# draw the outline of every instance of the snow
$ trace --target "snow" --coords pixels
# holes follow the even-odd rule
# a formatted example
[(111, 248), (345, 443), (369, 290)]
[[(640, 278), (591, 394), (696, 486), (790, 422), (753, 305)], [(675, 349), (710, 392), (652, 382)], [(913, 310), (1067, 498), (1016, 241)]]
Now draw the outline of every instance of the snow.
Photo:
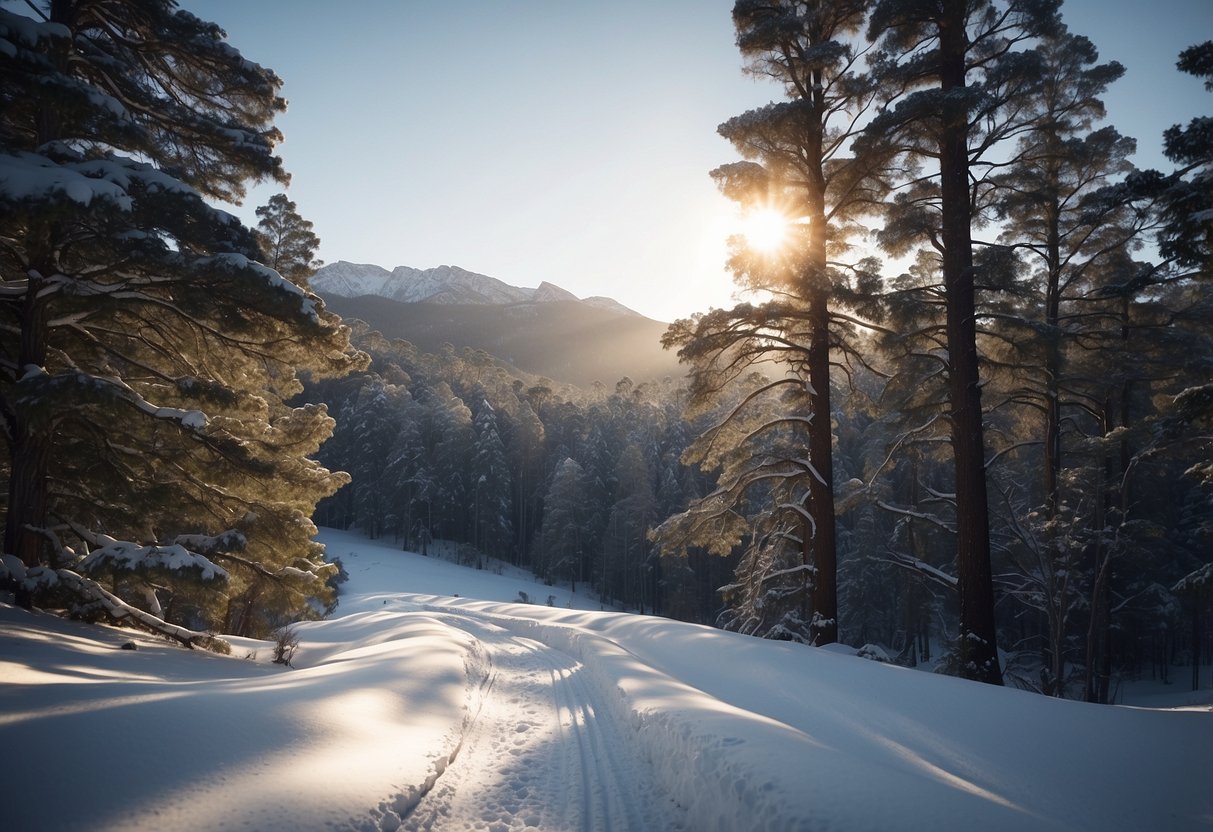
[[(118, 156), (101, 159), (86, 159), (65, 143), (55, 143), (54, 150), (69, 161), (56, 161), (44, 155), (22, 152), (0, 154), (0, 199), (7, 201), (36, 200), (68, 200), (87, 207), (94, 202), (106, 202), (123, 212), (132, 210), (133, 202), (130, 192), (137, 185), (150, 193), (169, 192), (197, 196), (194, 189), (148, 163)], [(121, 105), (114, 101), (109, 109), (121, 112)]]
[(401, 302), (459, 303), (480, 304), (509, 304), (527, 301), (534, 290), (511, 286), (497, 279), (452, 266), (443, 266), (422, 270), (400, 265), (391, 271), (375, 265), (339, 261), (320, 268), (309, 281), (315, 292), (350, 297), (365, 295), (377, 295)]
[(445, 265), (423, 270), (400, 265), (390, 271), (378, 265), (338, 261), (321, 267), (309, 282), (314, 291), (322, 295), (353, 297), (373, 295), (404, 303), (495, 305), (535, 304), (571, 301), (583, 303), (620, 314), (637, 315), (634, 311), (608, 298), (594, 297), (579, 301), (573, 293), (546, 281), (535, 288), (517, 287), (495, 278), (452, 266)]
[(319, 312), (316, 306), (316, 299), (305, 290), (283, 277), (275, 270), (237, 253), (227, 252), (197, 259), (194, 266), (204, 271), (211, 268), (218, 268), (223, 270), (250, 273), (255, 275), (273, 289), (287, 294), (299, 302), (301, 313), (314, 322), (320, 322)]
[(534, 289), (529, 299), (533, 303), (575, 302), (579, 300), (576, 295), (550, 282), (544, 281)]
[(116, 570), (120, 569), (130, 571), (157, 569), (172, 571), (196, 570), (200, 580), (229, 580), (228, 572), (202, 555), (191, 551), (179, 542), (168, 546), (141, 546), (135, 543), (116, 540), (106, 535), (97, 534), (98, 546), (81, 561), (80, 568), (86, 572), (94, 572), (106, 566)]
[(78, 164), (60, 165), (39, 155), (20, 152), (0, 154), (0, 200), (17, 201), (33, 199), (63, 199), (87, 206), (95, 200), (108, 201), (122, 211), (131, 210), (131, 200), (121, 184), (105, 179), (91, 177), (85, 174), (95, 172)]
[(5, 12), (0, 15), (0, 43), (7, 43), (11, 49), (14, 44), (30, 47), (36, 46), (41, 39), (64, 39), (72, 37), (69, 27), (59, 23), (36, 21), (19, 14)]
[[(342, 532), (323, 530), (320, 538), (351, 574), (334, 619), (297, 625), (301, 641), (291, 669), (271, 664), (273, 644), (234, 637), (231, 658), (184, 650), (126, 630), (82, 625), (0, 604), (0, 742), (10, 763), (0, 784), (6, 829), (451, 829), (1059, 829), (1213, 829), (1213, 697), (1207, 689), (1169, 709), (1086, 705), (867, 661), (840, 647), (824, 650), (764, 641), (695, 625), (604, 610), (590, 597), (543, 585), (518, 570), (473, 570)], [(523, 593), (540, 604), (513, 603)]]
[(602, 296), (592, 296), (581, 299), (581, 303), (618, 314), (640, 317), (639, 313), (611, 298)]
[(188, 411), (176, 408), (166, 407), (155, 407), (149, 412), (155, 417), (179, 421), (185, 428), (197, 431), (203, 430), (208, 425), (208, 419), (202, 411), (192, 410)]

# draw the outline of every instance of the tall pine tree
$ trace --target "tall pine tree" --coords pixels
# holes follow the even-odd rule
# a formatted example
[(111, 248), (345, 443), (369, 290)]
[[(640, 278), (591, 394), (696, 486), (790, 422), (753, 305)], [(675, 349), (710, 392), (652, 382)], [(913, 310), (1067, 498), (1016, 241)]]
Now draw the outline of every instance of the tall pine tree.
[[(247, 180), (287, 178), (273, 149), (281, 137), (271, 122), (284, 107), (277, 75), (239, 55), (219, 28), (164, 0), (117, 3), (55, 0), (31, 6), (35, 18), (0, 10), (0, 312), (6, 320), (0, 340), (0, 415), (8, 464), (3, 544), (13, 573), (35, 568), (29, 582), (68, 584), (115, 615), (140, 617), (130, 599), (155, 609), (157, 592), (175, 598), (173, 581), (192, 575), (216, 583), (227, 577), (227, 609), (211, 601), (174, 613), (171, 598), (162, 611), (187, 623), (257, 632), (308, 608), (308, 597), (327, 597), (321, 553), (309, 518), (316, 501), (346, 480), (309, 460), (333, 426), (323, 407), (285, 405), (300, 389), (298, 369), (322, 378), (362, 366), (365, 358), (350, 348), (347, 329), (316, 298), (257, 261), (255, 234), (211, 201), (241, 199)], [(79, 572), (116, 575), (129, 584), (114, 595)]]
[(895, 204), (902, 214), (891, 221), (898, 232), (914, 232), (926, 238), (937, 254), (942, 279), (949, 418), (955, 474), (954, 483), (960, 628), (957, 642), (960, 673), (972, 679), (1001, 684), (1001, 672), (997, 652), (981, 383), (977, 343), (976, 277), (972, 233), (982, 201), (981, 181), (988, 172), (989, 152), (1019, 127), (1015, 103), (1030, 94), (1039, 74), (1033, 55), (1015, 48), (1054, 25), (1059, 0), (938, 0), (878, 0), (869, 23), (869, 37), (881, 40), (881, 86), (895, 102), (870, 124), (869, 141), (904, 150), (912, 165), (931, 159), (939, 168), (935, 180), (914, 176)]
[[(831, 304), (844, 304), (857, 290), (871, 290), (872, 266), (843, 268), (856, 218), (879, 200), (878, 151), (862, 158), (848, 157), (855, 126), (873, 100), (873, 91), (861, 69), (862, 50), (854, 44), (871, 2), (864, 0), (842, 2), (739, 0), (732, 9), (738, 44), (750, 72), (781, 82), (787, 99), (730, 119), (718, 129), (748, 161), (729, 165), (712, 172), (725, 194), (749, 210), (775, 211), (792, 221), (790, 239), (776, 252), (763, 252), (742, 241), (729, 264), (742, 286), (771, 296), (767, 302), (714, 311), (674, 325), (664, 341), (680, 347), (680, 358), (692, 364), (692, 403), (701, 408), (718, 402), (728, 386), (766, 364), (772, 367), (771, 391), (786, 387), (788, 413), (736, 435), (749, 449), (752, 464), (732, 469), (735, 477), (693, 512), (700, 516), (708, 506), (733, 513), (736, 501), (752, 497), (751, 489), (777, 479), (800, 486), (768, 492), (783, 495), (775, 513), (795, 515), (796, 533), (777, 535), (780, 550), (795, 541), (800, 551), (802, 581), (812, 577), (811, 641), (822, 645), (837, 641), (837, 546), (833, 480), (830, 363), (848, 325), (832, 314)], [(774, 461), (769, 451), (796, 425), (804, 446)], [(729, 422), (747, 420), (756, 398), (747, 398), (714, 431), (729, 430)], [(672, 531), (687, 524), (665, 525), (667, 549)], [(775, 564), (783, 560), (763, 558), (753, 563)]]
[(1040, 43), (1041, 79), (1039, 92), (1021, 104), (1034, 123), (1020, 138), (1013, 162), (992, 179), (996, 210), (1003, 232), (999, 240), (1024, 256), (1023, 276), (1004, 295), (1011, 300), (996, 306), (988, 329), (1002, 346), (995, 356), (1009, 378), (993, 381), (1005, 390), (1003, 402), (1039, 415), (1041, 456), (1032, 456), (1032, 468), (1040, 473), (1039, 485), (1019, 489), (1034, 503), (1018, 507), (1009, 525), (1017, 544), (1008, 548), (1022, 578), (1014, 593), (1024, 604), (1045, 614), (1047, 664), (1041, 680), (1046, 692), (1061, 696), (1066, 691), (1066, 656), (1073, 641), (1070, 620), (1085, 588), (1083, 562), (1094, 506), (1087, 493), (1092, 477), (1078, 470), (1085, 434), (1095, 430), (1088, 413), (1117, 366), (1134, 365), (1133, 357), (1109, 349), (1098, 333), (1109, 314), (1108, 278), (1115, 279), (1142, 232), (1140, 220), (1149, 214), (1132, 210), (1125, 189), (1113, 186), (1133, 169), (1128, 159), (1136, 144), (1110, 127), (1094, 128), (1103, 115), (1102, 94), (1124, 71), (1118, 63), (1099, 64), (1094, 44), (1059, 27)]

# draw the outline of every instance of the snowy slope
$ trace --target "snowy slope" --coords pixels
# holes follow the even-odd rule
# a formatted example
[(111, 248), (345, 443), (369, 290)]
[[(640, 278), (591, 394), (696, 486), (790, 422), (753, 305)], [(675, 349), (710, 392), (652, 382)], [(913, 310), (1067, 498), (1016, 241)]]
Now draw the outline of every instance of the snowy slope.
[[(1213, 712), (1207, 707), (1165, 711), (1066, 702), (878, 664), (837, 652), (755, 640), (694, 625), (600, 610), (594, 601), (529, 582), (524, 574), (470, 570), (327, 530), (321, 536), (351, 574), (336, 619), (302, 625), (303, 643), (292, 670), (268, 665), (268, 644), (240, 642), (236, 653), (257, 652), (256, 661), (191, 653), (137, 636), (138, 652), (116, 649), (130, 634), (0, 607), (0, 745), (9, 761), (0, 784), (5, 829), (210, 829), (222, 825), (266, 829), (861, 829), (1213, 829)], [(506, 603), (523, 591), (554, 606)]]
[(316, 293), (350, 297), (374, 295), (402, 302), (468, 303), (479, 304), (508, 304), (528, 301), (534, 291), (510, 286), (502, 281), (452, 266), (444, 266), (423, 270), (400, 265), (391, 271), (373, 264), (354, 264), (344, 260), (321, 267), (309, 282)]
[[(546, 303), (568, 301), (577, 302), (579, 299), (572, 293), (560, 287), (545, 281), (544, 281), (530, 294), (529, 301), (533, 303)], [(626, 307), (620, 307), (626, 310)]]
[(349, 297), (373, 295), (404, 303), (421, 303), (497, 305), (575, 301), (621, 314), (638, 315), (634, 311), (608, 298), (593, 297), (580, 302), (573, 293), (551, 283), (543, 282), (536, 288), (515, 287), (495, 278), (447, 265), (423, 270), (401, 265), (390, 271), (377, 265), (339, 261), (322, 267), (310, 280), (311, 289), (322, 295)]
[(629, 308), (611, 298), (602, 296), (592, 296), (581, 299), (581, 303), (597, 308), (622, 314), (634, 315), (638, 314)]
[(389, 270), (374, 264), (357, 264), (344, 261), (324, 265), (309, 281), (314, 291), (346, 297), (354, 297), (364, 295), (382, 295), (386, 292), (392, 292), (390, 285), (392, 274)]

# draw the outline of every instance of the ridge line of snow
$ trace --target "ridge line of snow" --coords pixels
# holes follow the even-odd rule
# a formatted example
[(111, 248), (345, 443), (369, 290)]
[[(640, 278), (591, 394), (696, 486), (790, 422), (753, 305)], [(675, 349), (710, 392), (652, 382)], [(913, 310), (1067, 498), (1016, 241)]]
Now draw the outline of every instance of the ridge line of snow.
[[(432, 770), (420, 785), (411, 785), (388, 800), (381, 802), (377, 808), (384, 820), (380, 824), (381, 830), (395, 830), (408, 819), (420, 803), (433, 789), (451, 765), (457, 760), (470, 732), (480, 715), (484, 702), (496, 682), (497, 673), (492, 666), (491, 656), (481, 648), (478, 642), (474, 642), (465, 661), (465, 666), (468, 672), (468, 698), (467, 709), (460, 727), (459, 739), (449, 753), (434, 760)], [(473, 683), (474, 673), (478, 669), (478, 662), (467, 661), (472, 658), (478, 659), (488, 665), (483, 670), (483, 676), (478, 684)]]
[(545, 280), (536, 287), (518, 287), (494, 277), (450, 265), (442, 265), (426, 269), (398, 265), (391, 270), (378, 265), (339, 260), (321, 267), (311, 278), (310, 284), (314, 292), (342, 297), (375, 296), (406, 303), (418, 303), (490, 305), (524, 305), (568, 301), (619, 314), (641, 316), (637, 312), (615, 300), (600, 296), (581, 298), (564, 288)]

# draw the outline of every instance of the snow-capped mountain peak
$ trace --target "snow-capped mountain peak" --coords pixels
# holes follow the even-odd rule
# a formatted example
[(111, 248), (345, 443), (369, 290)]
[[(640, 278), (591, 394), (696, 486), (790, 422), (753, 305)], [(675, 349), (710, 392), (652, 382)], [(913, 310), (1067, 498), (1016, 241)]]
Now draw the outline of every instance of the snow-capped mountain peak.
[(566, 301), (578, 301), (579, 299), (572, 293), (562, 288), (545, 281), (532, 291), (530, 301), (536, 303)]
[(516, 287), (495, 278), (453, 266), (445, 265), (423, 270), (400, 265), (390, 271), (378, 265), (338, 261), (320, 268), (310, 280), (311, 288), (317, 293), (351, 298), (368, 295), (378, 296), (404, 303), (422, 303), (488, 305), (503, 305), (568, 301), (579, 302), (618, 313), (636, 315), (634, 311), (608, 298), (595, 297), (581, 301), (572, 293), (551, 283), (543, 282), (536, 288)]

